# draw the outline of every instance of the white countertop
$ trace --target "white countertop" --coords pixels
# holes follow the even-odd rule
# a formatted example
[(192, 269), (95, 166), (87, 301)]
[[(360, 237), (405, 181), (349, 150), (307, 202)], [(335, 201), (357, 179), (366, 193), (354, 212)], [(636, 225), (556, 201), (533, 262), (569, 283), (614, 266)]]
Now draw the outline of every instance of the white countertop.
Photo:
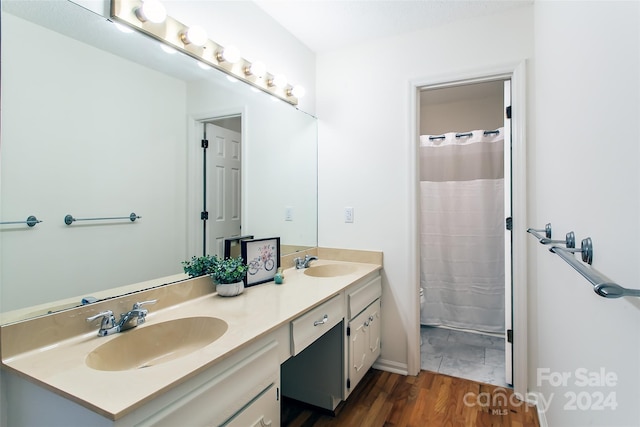
[[(227, 332), (214, 342), (199, 350), (174, 360), (143, 369), (120, 371), (102, 371), (89, 368), (85, 363), (86, 355), (99, 346), (121, 335), (117, 334), (106, 337), (96, 337), (97, 330), (68, 338), (57, 343), (8, 357), (3, 360), (5, 367), (21, 376), (58, 394), (74, 401), (112, 420), (116, 420), (153, 399), (159, 394), (214, 365), (242, 348), (337, 294), (362, 278), (380, 269), (382, 265), (348, 262), (357, 267), (352, 274), (328, 278), (309, 277), (301, 270), (289, 269), (284, 271), (286, 281), (281, 286), (271, 282), (246, 288), (242, 294), (235, 297), (222, 297), (212, 293), (156, 311), (150, 305), (146, 323), (139, 328), (178, 318), (204, 316), (217, 317), (227, 322), (228, 326)], [(75, 321), (83, 322), (85, 312), (79, 312)], [(344, 263), (340, 261), (320, 261), (313, 264)]]

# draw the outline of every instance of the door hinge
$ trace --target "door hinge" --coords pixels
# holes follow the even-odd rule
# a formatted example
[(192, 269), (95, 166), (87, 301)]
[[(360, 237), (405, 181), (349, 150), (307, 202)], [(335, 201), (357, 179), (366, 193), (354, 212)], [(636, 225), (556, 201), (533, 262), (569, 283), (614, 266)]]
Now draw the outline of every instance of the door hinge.
[(347, 327), (347, 330), (346, 335), (349, 336), (350, 336), (351, 330), (350, 332), (350, 327)]
[(209, 218), (208, 211), (205, 211), (201, 212), (201, 220), (208, 220)]
[(506, 117), (507, 119), (511, 119), (512, 115), (512, 108), (513, 107), (510, 106), (506, 107)]
[(203, 139), (202, 141), (201, 139), (201, 148), (207, 149), (209, 145), (209, 143), (207, 139)]
[(507, 217), (505, 223), (506, 221), (506, 229), (510, 231), (512, 230), (512, 217)]
[(280, 400), (280, 396), (279, 387), (277, 387), (276, 390), (276, 400), (278, 401)]
[(348, 378), (346, 383), (347, 387), (348, 388), (352, 387), (351, 386), (351, 383), (349, 378)]
[(507, 342), (512, 343), (513, 343), (513, 331), (512, 329), (508, 329), (507, 332)]

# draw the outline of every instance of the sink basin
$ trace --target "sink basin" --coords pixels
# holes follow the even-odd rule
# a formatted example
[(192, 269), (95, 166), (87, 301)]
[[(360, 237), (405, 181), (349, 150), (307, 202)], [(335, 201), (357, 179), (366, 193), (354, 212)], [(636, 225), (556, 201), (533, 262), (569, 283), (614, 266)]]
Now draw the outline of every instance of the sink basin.
[(213, 317), (191, 317), (178, 319), (136, 328), (120, 333), (114, 338), (100, 346), (87, 355), (85, 362), (90, 368), (105, 371), (118, 371), (139, 369), (154, 366), (184, 356), (204, 347), (218, 339), (227, 331), (228, 325), (224, 320)]
[(355, 272), (356, 268), (355, 266), (346, 264), (326, 264), (322, 265), (311, 266), (304, 271), (304, 274), (309, 276), (316, 277), (333, 277), (345, 275)]

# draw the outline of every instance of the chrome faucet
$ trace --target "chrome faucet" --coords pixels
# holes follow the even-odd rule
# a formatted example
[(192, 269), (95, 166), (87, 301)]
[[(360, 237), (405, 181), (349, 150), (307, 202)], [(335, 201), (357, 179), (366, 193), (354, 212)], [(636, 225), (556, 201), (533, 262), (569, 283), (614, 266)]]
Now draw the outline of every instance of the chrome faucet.
[(121, 332), (135, 327), (145, 322), (146, 316), (148, 313), (147, 309), (142, 308), (143, 304), (144, 305), (156, 304), (157, 300), (149, 300), (151, 301), (138, 302), (134, 304), (132, 310), (126, 313), (120, 314), (120, 320), (118, 323), (120, 333)]
[(98, 331), (98, 337), (106, 336), (127, 330), (135, 327), (145, 322), (146, 316), (148, 314), (148, 310), (142, 308), (142, 306), (156, 303), (158, 300), (149, 300), (151, 301), (138, 302), (134, 304), (132, 310), (129, 311), (120, 315), (120, 319), (117, 323), (113, 314), (113, 313), (110, 309), (85, 319), (89, 322), (101, 318), (101, 325)]
[(296, 257), (294, 260), (294, 264), (296, 269), (304, 269), (309, 267), (309, 263), (314, 260), (318, 260), (318, 256), (312, 256), (306, 255), (304, 259), (300, 257)]

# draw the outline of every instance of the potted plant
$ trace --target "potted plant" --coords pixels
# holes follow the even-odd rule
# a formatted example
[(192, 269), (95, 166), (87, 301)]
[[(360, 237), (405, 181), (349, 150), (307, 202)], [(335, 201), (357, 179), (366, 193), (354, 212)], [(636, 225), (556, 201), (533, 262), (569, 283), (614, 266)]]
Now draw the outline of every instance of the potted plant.
[(182, 262), (184, 271), (192, 277), (201, 276), (207, 274), (211, 276), (216, 286), (217, 293), (222, 296), (233, 296), (241, 294), (244, 289), (244, 281), (248, 268), (242, 257), (222, 259), (215, 255), (214, 256), (206, 255), (208, 256), (194, 257), (189, 261)]

